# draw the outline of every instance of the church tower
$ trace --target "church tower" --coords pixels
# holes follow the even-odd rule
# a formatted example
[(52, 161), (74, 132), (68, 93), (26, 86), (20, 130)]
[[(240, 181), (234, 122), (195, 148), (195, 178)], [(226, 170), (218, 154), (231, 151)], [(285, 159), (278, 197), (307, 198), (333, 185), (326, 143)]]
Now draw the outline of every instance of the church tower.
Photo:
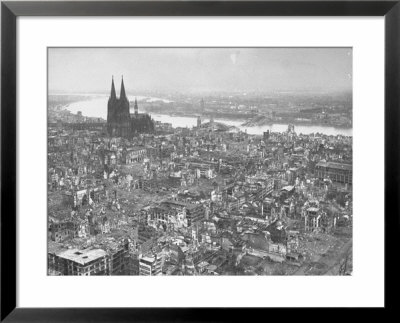
[(137, 100), (135, 96), (134, 110), (135, 115), (137, 116), (138, 114), (138, 109)]
[(110, 136), (121, 137), (130, 137), (130, 121), (129, 102), (125, 90), (123, 78), (122, 77), (120, 93), (120, 98), (116, 98), (116, 94), (114, 82), (112, 78), (111, 92), (108, 103), (108, 109), (107, 124), (108, 132)]
[(116, 94), (113, 76), (112, 77), (111, 91), (110, 96), (108, 101), (107, 120), (107, 128), (109, 135), (112, 131), (111, 127), (112, 119), (113, 121), (115, 110), (114, 112), (114, 107), (116, 103)]
[(125, 89), (124, 85), (123, 76), (122, 77), (121, 83), (120, 98), (118, 99), (123, 100), (127, 100), (126, 93), (125, 94)]

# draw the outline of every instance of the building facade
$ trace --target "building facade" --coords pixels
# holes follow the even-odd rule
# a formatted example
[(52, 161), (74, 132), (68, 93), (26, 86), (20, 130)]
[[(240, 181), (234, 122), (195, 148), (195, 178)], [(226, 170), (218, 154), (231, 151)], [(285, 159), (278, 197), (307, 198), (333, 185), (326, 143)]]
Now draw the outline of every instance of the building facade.
[(316, 165), (315, 169), (317, 177), (322, 180), (330, 178), (333, 182), (337, 182), (345, 184), (352, 184), (352, 165), (348, 164), (333, 162), (320, 162)]

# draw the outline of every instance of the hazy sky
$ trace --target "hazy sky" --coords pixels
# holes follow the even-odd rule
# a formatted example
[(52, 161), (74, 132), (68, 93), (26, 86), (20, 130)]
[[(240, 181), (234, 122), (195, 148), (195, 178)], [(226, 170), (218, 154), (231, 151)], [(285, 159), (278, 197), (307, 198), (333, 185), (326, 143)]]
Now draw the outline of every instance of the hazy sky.
[(174, 92), (256, 91), (264, 92), (279, 91), (318, 91), (325, 92), (350, 90), (352, 86), (352, 48), (50, 48), (48, 54), (49, 93), (66, 92), (75, 93), (108, 92), (110, 88), (111, 76), (114, 75), (117, 91), (119, 91), (121, 75), (124, 75), (124, 82), (128, 93), (133, 94), (145, 91)]

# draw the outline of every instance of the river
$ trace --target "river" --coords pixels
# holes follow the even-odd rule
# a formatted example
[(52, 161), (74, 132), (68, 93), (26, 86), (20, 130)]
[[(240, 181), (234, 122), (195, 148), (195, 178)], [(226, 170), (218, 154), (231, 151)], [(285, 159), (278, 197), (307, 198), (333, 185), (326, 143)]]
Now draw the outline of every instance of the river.
[[(107, 118), (107, 106), (108, 96), (99, 96), (85, 101), (80, 101), (69, 104), (66, 108), (73, 113), (81, 111), (84, 116), (93, 117)], [(221, 119), (216, 118), (215, 122), (223, 123), (229, 126), (234, 126), (243, 131), (247, 131), (248, 134), (261, 135), (268, 130), (272, 132), (283, 132), (287, 130), (288, 124), (275, 124), (259, 126), (240, 126), (244, 121)], [(322, 133), (328, 135), (339, 135), (352, 136), (352, 128), (337, 128), (329, 126), (315, 125), (295, 125), (295, 131), (299, 134), (303, 134)], [(171, 123), (173, 127), (188, 127), (190, 128), (197, 125), (197, 117), (172, 116), (152, 113), (151, 116), (154, 120), (163, 122), (164, 123)], [(150, 98), (138, 96), (136, 97), (139, 102), (139, 111), (140, 109), (140, 101), (145, 99), (150, 100), (157, 100), (157, 98)], [(133, 101), (135, 97), (129, 97), (129, 101)], [(205, 118), (201, 122), (207, 122), (210, 120)]]

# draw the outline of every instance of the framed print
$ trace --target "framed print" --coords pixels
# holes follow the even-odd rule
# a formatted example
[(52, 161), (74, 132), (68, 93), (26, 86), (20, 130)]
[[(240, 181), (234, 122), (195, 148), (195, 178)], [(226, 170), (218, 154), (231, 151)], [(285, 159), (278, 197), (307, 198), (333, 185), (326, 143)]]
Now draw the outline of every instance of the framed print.
[(1, 242), (1, 319), (7, 321), (148, 321), (233, 320), (238, 309), (295, 308), (391, 308), (395, 302), (389, 293), (398, 276), (392, 273), (398, 227), (399, 22), (400, 6), (397, 1), (196, 1), (36, 2), (2, 1)]

